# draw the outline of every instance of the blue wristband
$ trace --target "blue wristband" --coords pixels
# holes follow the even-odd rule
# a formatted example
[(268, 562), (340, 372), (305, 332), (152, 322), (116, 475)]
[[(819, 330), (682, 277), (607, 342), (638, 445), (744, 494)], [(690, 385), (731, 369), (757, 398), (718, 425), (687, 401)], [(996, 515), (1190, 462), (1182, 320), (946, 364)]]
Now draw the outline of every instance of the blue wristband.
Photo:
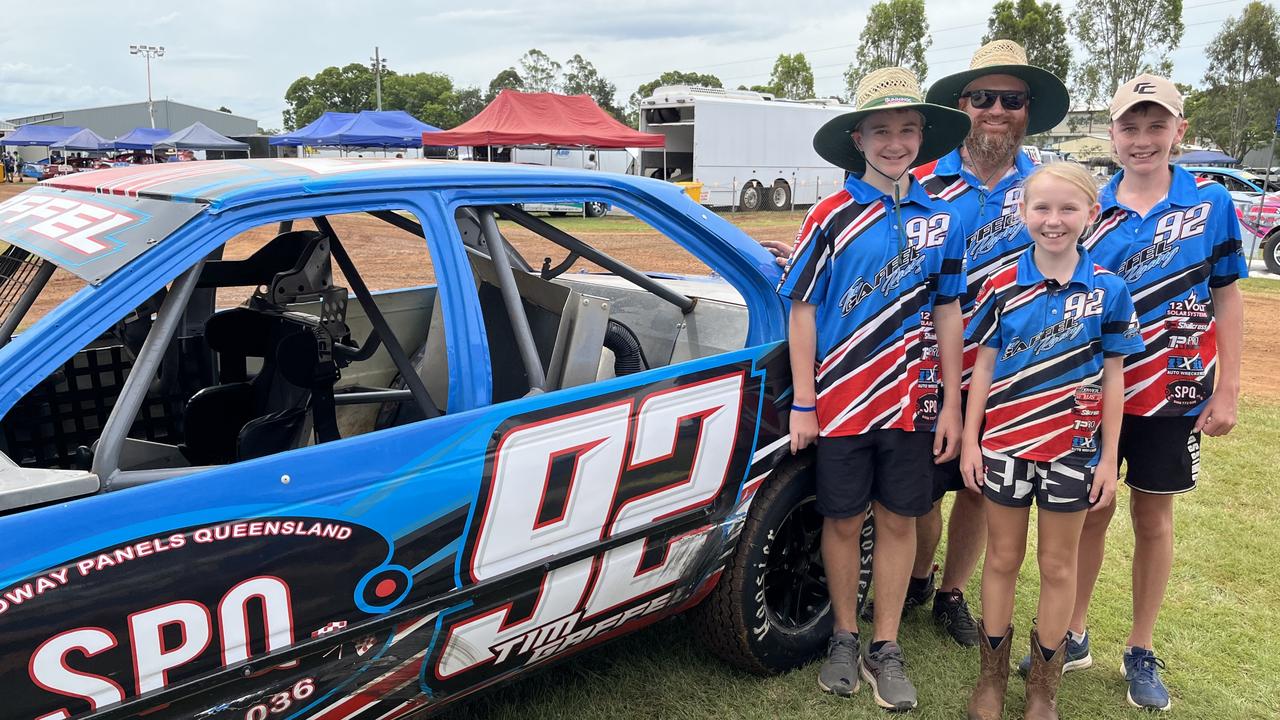
[(803, 412), (816, 412), (816, 406), (805, 406), (794, 404), (792, 404), (791, 409), (792, 411)]

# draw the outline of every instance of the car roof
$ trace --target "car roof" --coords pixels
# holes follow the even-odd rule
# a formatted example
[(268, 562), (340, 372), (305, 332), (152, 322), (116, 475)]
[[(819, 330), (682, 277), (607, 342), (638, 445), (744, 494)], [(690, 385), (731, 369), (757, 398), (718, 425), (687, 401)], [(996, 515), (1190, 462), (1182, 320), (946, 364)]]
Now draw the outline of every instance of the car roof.
[(1189, 172), (1200, 173), (1217, 173), (1235, 176), (1239, 176), (1243, 174), (1241, 170), (1235, 168), (1231, 168), (1207, 166), (1189, 166), (1184, 168)]
[(224, 160), (155, 164), (98, 170), (44, 181), (43, 186), (98, 194), (206, 204), (214, 211), (245, 203), (324, 193), (396, 188), (497, 184), (521, 184), (622, 187), (679, 195), (680, 188), (654, 179), (605, 172), (504, 163), (388, 158), (327, 158), (305, 159), (272, 159)]

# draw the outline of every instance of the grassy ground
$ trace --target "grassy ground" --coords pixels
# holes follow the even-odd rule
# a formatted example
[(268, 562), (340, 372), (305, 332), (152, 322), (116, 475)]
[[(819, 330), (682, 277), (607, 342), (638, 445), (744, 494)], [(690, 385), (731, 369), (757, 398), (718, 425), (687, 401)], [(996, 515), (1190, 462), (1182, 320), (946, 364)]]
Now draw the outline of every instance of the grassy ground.
[[(1177, 500), (1176, 562), (1168, 596), (1157, 631), (1158, 653), (1169, 664), (1164, 676), (1173, 693), (1175, 716), (1208, 720), (1280, 717), (1280, 659), (1265, 640), (1280, 628), (1280, 581), (1270, 564), (1279, 547), (1280, 497), (1273, 489), (1274, 468), (1280, 465), (1280, 405), (1247, 402), (1242, 408), (1240, 427), (1227, 438), (1206, 439), (1199, 490)], [(454, 709), (448, 718), (608, 718), (798, 718), (881, 718), (866, 688), (851, 700), (837, 700), (816, 690), (816, 663), (778, 677), (760, 679), (730, 670), (691, 639), (689, 619), (679, 617), (590, 652)], [(1138, 718), (1138, 713), (1127, 706), (1118, 667), (1129, 620), (1129, 570), (1134, 540), (1127, 515), (1127, 493), (1120, 493), (1121, 509), (1111, 527), (1109, 556), (1098, 585), (1091, 624), (1095, 668), (1066, 676), (1059, 705), (1064, 718)], [(967, 693), (977, 673), (977, 651), (964, 651), (945, 638), (922, 612), (904, 625), (902, 640), (922, 702), (915, 718), (963, 718)], [(1025, 563), (1015, 619), (1019, 645), (1024, 645), (1035, 602), (1036, 574), (1034, 561)], [(1022, 682), (1012, 679), (1006, 718), (1020, 718)], [(977, 597), (976, 580), (968, 593)]]

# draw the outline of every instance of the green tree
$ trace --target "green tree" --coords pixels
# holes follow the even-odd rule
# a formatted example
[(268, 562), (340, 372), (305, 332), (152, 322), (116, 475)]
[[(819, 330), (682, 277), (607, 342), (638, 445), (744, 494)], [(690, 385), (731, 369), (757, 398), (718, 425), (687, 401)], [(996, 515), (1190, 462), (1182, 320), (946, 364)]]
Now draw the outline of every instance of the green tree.
[[(1239, 160), (1251, 149), (1265, 146), (1271, 139), (1277, 110), (1280, 106), (1280, 87), (1273, 78), (1261, 78), (1237, 88), (1216, 87), (1195, 92), (1186, 97), (1183, 110), (1189, 122), (1188, 135), (1202, 142), (1206, 141)], [(1243, 111), (1237, 111), (1237, 102), (1243, 100)], [(1242, 123), (1237, 123), (1237, 112), (1245, 119)]]
[(623, 113), (616, 105), (616, 86), (600, 75), (594, 66), (580, 55), (576, 54), (566, 63), (562, 87), (564, 94), (569, 95), (585, 94), (591, 96), (600, 107), (616, 117), (621, 117)]
[(455, 90), (455, 104), (459, 124), (473, 118), (486, 107), (487, 103), (479, 87), (470, 86)]
[(1225, 152), (1239, 158), (1269, 135), (1276, 103), (1262, 108), (1252, 99), (1260, 93), (1265, 97), (1273, 95), (1280, 69), (1280, 17), (1275, 8), (1256, 1), (1244, 8), (1239, 18), (1227, 19), (1205, 52), (1210, 63), (1203, 78), (1207, 86), (1206, 95), (1216, 101), (1213, 108), (1205, 108), (1202, 122), (1217, 127), (1222, 116), (1226, 115), (1230, 119), (1214, 141)]
[(1067, 24), (1060, 4), (1051, 2), (1040, 3), (1035, 0), (1000, 0), (994, 6), (988, 21), (988, 32), (980, 41), (984, 44), (999, 39), (1010, 39), (1016, 41), (1027, 50), (1029, 62), (1052, 72), (1064, 81), (1070, 76), (1071, 52), (1067, 37)]
[(527, 92), (559, 92), (561, 87), (561, 64), (553, 60), (546, 54), (536, 48), (528, 51), (519, 61), (519, 74), (523, 81), (522, 89)]
[(461, 122), (457, 106), (457, 100), (452, 80), (446, 74), (422, 72), (409, 74), (384, 76), (383, 85), (383, 110), (403, 110), (429, 124), (444, 128), (453, 127)]
[(854, 61), (844, 73), (848, 95), (852, 97), (861, 78), (873, 70), (886, 67), (901, 66), (913, 70), (920, 79), (926, 77), (928, 69), (925, 52), (932, 42), (928, 29), (924, 0), (884, 0), (871, 6), (866, 23), (861, 33)]
[[(285, 92), (285, 100), (288, 107), (283, 113), (285, 129), (291, 131), (309, 124), (326, 111), (355, 112), (373, 107), (374, 83), (372, 71), (364, 64), (352, 63), (340, 68), (332, 65), (311, 77), (305, 76), (294, 81)], [(384, 84), (394, 73), (384, 70)]]
[(507, 68), (496, 75), (490, 82), (488, 86), (488, 91), (484, 98), (486, 103), (491, 102), (503, 89), (522, 90), (524, 83), (518, 72), (513, 68)]
[(770, 78), (769, 85), (777, 96), (797, 100), (815, 97), (814, 84), (814, 76), (810, 65), (803, 53), (797, 53), (793, 55), (780, 54), (776, 60)]
[(1145, 71), (1169, 76), (1173, 68), (1168, 54), (1180, 43), (1184, 28), (1181, 18), (1183, 0), (1096, 0), (1086, 3), (1079, 3), (1067, 21), (1072, 33), (1083, 51), (1072, 78), (1077, 101), (1095, 105), (1110, 97), (1120, 84)]

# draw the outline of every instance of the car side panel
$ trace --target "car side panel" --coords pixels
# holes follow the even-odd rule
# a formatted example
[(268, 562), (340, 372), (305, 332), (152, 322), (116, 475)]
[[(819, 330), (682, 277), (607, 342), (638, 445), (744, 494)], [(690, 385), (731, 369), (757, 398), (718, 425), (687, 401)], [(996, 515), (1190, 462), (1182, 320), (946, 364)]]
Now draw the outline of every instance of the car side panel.
[(0, 668), (5, 668), (8, 708), (19, 718), (123, 716), (149, 709), (209, 718), (364, 717), (362, 708), (395, 703), (449, 700), (676, 610), (714, 577), (753, 492), (780, 450), (779, 398), (786, 386), (785, 345), (773, 344), (299, 450), (181, 478), (0, 518), (0, 536), (25, 539), (0, 567)]

